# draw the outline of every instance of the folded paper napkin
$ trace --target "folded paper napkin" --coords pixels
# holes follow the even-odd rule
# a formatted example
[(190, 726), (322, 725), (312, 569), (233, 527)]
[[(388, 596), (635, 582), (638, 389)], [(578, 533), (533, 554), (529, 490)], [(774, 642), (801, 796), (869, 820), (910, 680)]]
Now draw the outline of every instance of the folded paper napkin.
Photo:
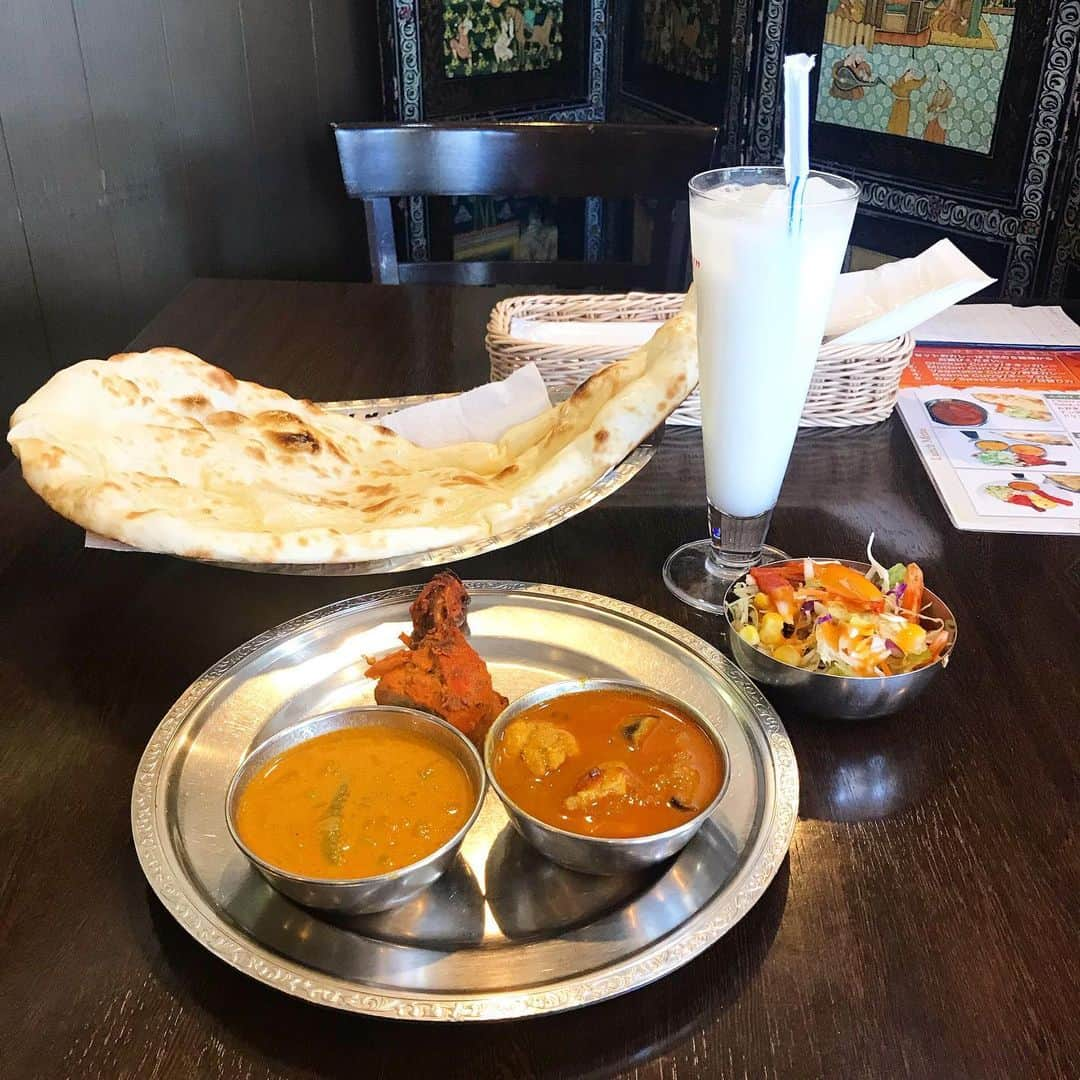
[(594, 344), (612, 347), (626, 347), (628, 351), (648, 342), (662, 324), (660, 320), (622, 321), (581, 320), (577, 321), (548, 321), (524, 318), (512, 318), (510, 325), (510, 336), (516, 339), (548, 344), (589, 345)]
[(511, 427), (531, 419), (550, 407), (551, 403), (542, 377), (535, 364), (528, 364), (518, 369), (504, 381), (486, 384), (458, 395), (410, 407), (382, 418), (380, 422), (411, 442), (426, 448), (435, 448), (468, 441), (495, 442)]
[(905, 333), (969, 296), (993, 283), (995, 279), (985, 274), (948, 240), (941, 240), (918, 256), (885, 264), (874, 269), (840, 275), (825, 333), (831, 344), (868, 345), (890, 340)]
[[(460, 394), (413, 406), (379, 418), (379, 422), (410, 441), (426, 448), (436, 448), (468, 441), (495, 442), (510, 428), (537, 416), (551, 405), (547, 389), (535, 364), (527, 364), (503, 381), (486, 384)], [(130, 546), (87, 531), (85, 538), (86, 548), (128, 551), (136, 550)]]
[[(948, 240), (941, 240), (917, 257), (895, 261), (871, 270), (840, 275), (824, 337), (830, 344), (869, 345), (891, 340), (994, 282)], [(656, 321), (547, 321), (535, 319), (512, 318), (509, 332), (513, 338), (547, 344), (622, 347), (629, 351), (650, 339), (661, 323)]]

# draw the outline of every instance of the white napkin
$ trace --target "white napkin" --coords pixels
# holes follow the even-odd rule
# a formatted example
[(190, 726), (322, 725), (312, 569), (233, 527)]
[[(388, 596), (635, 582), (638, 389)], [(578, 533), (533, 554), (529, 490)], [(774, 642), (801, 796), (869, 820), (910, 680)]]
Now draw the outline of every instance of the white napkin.
[(512, 318), (510, 326), (510, 336), (516, 339), (549, 344), (588, 345), (601, 345), (611, 347), (625, 347), (629, 352), (647, 342), (662, 325), (662, 321), (605, 321), (597, 320), (555, 321), (521, 318)]
[[(406, 439), (426, 448), (440, 447), (466, 441), (496, 442), (510, 427), (536, 417), (551, 405), (546, 387), (536, 365), (528, 364), (517, 370), (504, 381), (486, 384), (456, 396), (409, 407), (379, 419), (378, 423), (390, 428)], [(121, 542), (87, 531), (84, 542), (85, 548), (125, 551), (139, 550)]]
[[(825, 334), (830, 344), (868, 345), (898, 337), (996, 280), (984, 273), (948, 240), (939, 241), (917, 257), (886, 263), (876, 269), (843, 274), (839, 277)], [(511, 322), (510, 333), (513, 338), (543, 343), (566, 345), (623, 347), (629, 352), (648, 341), (663, 322), (657, 321), (548, 321), (515, 317)]]
[(551, 405), (546, 386), (535, 364), (526, 364), (503, 381), (486, 384), (456, 396), (410, 407), (380, 419), (380, 423), (412, 442), (426, 448), (435, 448), (468, 441), (495, 442), (510, 428), (537, 416)]
[(832, 344), (872, 344), (889, 340), (903, 334), (959, 301), (989, 285), (995, 280), (984, 273), (948, 240), (941, 240), (918, 256), (885, 264), (875, 269), (840, 275), (824, 337)]

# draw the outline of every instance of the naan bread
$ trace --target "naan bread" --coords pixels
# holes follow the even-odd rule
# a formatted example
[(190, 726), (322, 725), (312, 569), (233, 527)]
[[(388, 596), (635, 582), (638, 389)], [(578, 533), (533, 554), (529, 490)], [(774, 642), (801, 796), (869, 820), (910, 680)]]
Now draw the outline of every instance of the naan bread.
[(439, 449), (423, 449), (379, 425), (322, 410), (311, 402), (236, 378), (184, 351), (168, 348), (85, 361), (59, 372), (14, 413), (8, 437), (30, 486), (58, 512), (89, 530), (145, 550), (233, 562), (347, 562), (390, 557), (478, 539), (522, 525), (587, 488), (630, 451), (681, 403), (697, 382), (696, 318), (690, 304), (628, 358), (598, 371), (565, 402), (512, 429), (496, 444), (466, 443)]

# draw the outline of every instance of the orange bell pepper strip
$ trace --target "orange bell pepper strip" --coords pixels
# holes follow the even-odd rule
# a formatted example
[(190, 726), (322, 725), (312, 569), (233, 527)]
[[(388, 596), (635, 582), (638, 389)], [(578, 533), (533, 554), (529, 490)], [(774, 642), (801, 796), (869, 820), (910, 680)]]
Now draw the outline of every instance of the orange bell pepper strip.
[(923, 603), (924, 591), (924, 579), (922, 570), (916, 563), (910, 563), (907, 567), (905, 578), (905, 590), (901, 598), (900, 607), (910, 621), (918, 622)]
[(815, 569), (816, 577), (819, 583), (833, 595), (846, 602), (862, 605), (876, 611), (883, 611), (885, 598), (880, 589), (860, 573), (839, 563), (817, 563)]

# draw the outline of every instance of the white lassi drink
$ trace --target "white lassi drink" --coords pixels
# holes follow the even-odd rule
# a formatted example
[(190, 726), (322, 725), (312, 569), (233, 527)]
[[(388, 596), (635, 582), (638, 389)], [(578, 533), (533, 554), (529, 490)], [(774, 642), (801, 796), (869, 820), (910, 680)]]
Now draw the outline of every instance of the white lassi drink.
[(690, 219), (696, 301), (703, 445), (709, 513), (709, 539), (682, 545), (666, 560), (663, 573), (668, 588), (686, 602), (705, 611), (722, 612), (728, 584), (760, 560), (784, 557), (763, 543), (792, 449), (857, 207), (859, 186), (842, 178), (813, 172), (788, 189), (783, 169), (746, 167), (703, 172), (690, 181)]
[[(857, 205), (852, 193), (812, 173), (806, 186), (801, 223), (789, 213), (789, 192), (778, 169), (775, 182), (722, 183), (701, 191), (692, 183), (690, 212), (694, 275), (697, 296), (700, 385), (707, 492), (712, 507), (734, 517), (755, 517), (775, 507), (793, 445)], [(773, 170), (735, 170), (752, 176)]]

